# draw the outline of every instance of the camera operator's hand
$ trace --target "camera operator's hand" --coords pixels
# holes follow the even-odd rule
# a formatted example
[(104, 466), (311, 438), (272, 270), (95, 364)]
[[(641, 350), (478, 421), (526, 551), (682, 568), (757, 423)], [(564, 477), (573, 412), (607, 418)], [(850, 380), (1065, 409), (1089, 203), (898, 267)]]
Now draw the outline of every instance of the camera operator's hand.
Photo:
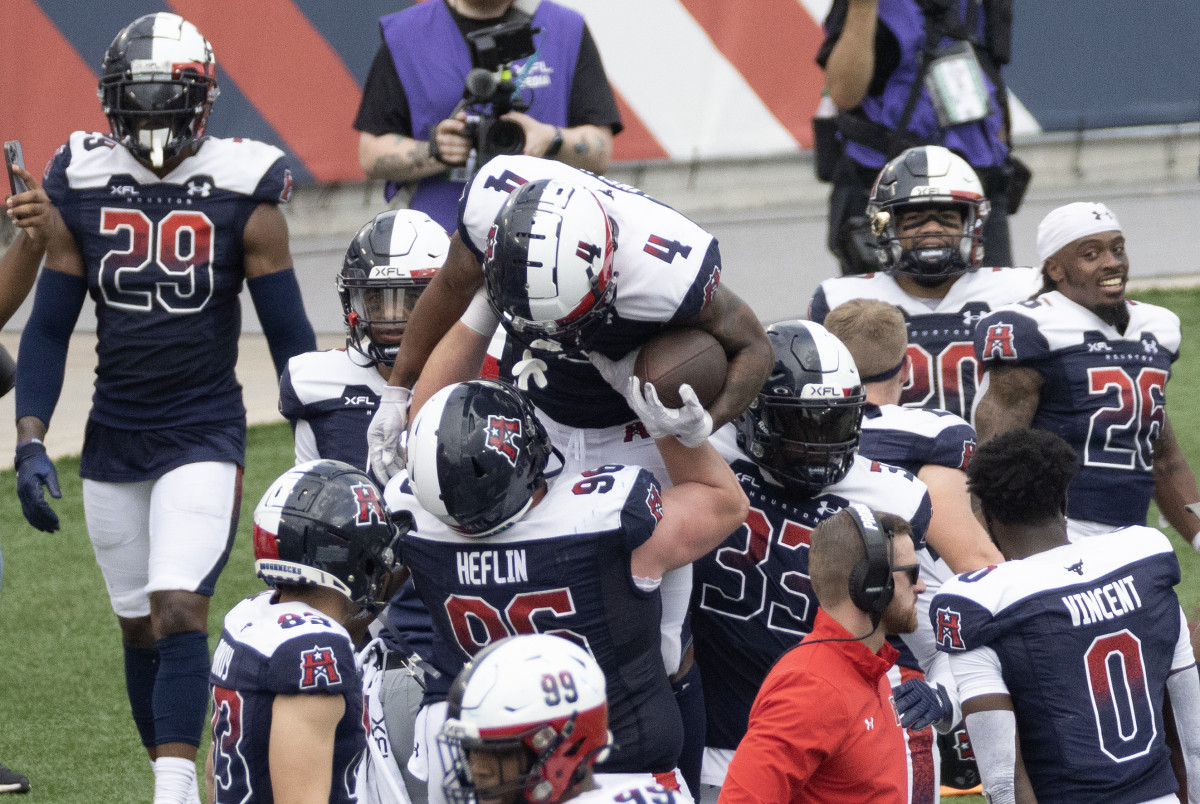
[(434, 136), (430, 140), (430, 155), (444, 164), (451, 166), (460, 166), (466, 163), (471, 147), (471, 141), (464, 136), (466, 114), (460, 113), (456, 117), (444, 119), (437, 124), (434, 131)]
[(556, 136), (561, 137), (561, 129), (553, 125), (541, 122), (527, 114), (516, 111), (510, 111), (502, 115), (500, 119), (514, 122), (521, 126), (525, 135), (525, 143), (523, 154), (540, 157), (553, 155), (547, 153)]

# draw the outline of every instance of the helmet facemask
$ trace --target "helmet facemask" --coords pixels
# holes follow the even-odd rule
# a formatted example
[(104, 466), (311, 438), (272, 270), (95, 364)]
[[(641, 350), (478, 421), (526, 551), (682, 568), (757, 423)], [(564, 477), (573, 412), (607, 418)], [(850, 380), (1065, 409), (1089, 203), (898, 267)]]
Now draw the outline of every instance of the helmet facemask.
[(394, 364), (408, 320), (416, 303), (427, 284), (401, 280), (378, 280), (359, 278), (348, 278), (339, 276), (338, 287), (346, 302), (345, 316), (348, 345), (374, 363), (390, 366)]
[(771, 399), (762, 394), (755, 400), (746, 414), (753, 428), (753, 438), (748, 448), (751, 456), (777, 483), (794, 492), (812, 494), (841, 480), (850, 469), (858, 448), (865, 394), (859, 388), (858, 393), (842, 399), (811, 402)]

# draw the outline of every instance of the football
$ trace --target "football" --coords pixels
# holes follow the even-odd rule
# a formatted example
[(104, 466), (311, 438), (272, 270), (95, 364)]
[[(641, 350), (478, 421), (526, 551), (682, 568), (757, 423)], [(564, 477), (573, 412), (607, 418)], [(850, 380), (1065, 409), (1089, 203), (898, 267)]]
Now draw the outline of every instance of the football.
[(668, 408), (679, 408), (683, 404), (679, 394), (680, 384), (689, 384), (695, 392), (701, 404), (706, 407), (717, 397), (724, 385), (728, 364), (724, 349), (716, 338), (706, 331), (694, 328), (686, 327), (665, 330), (646, 343), (635, 361), (634, 373), (643, 383), (649, 382), (653, 384), (661, 402)]

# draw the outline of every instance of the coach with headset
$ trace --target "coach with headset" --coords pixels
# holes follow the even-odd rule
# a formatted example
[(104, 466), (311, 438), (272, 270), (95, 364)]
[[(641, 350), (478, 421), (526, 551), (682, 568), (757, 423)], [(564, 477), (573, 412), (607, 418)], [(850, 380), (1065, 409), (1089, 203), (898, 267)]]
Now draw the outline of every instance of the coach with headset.
[(884, 639), (887, 633), (911, 633), (917, 628), (916, 597), (923, 590), (908, 522), (895, 516), (877, 513), (860, 504), (854, 504), (818, 524), (812, 534), (809, 563), (812, 584), (820, 605), (813, 631), (774, 665), (754, 701), (747, 731), (729, 767), (719, 802), (865, 801), (906, 804), (909, 790), (903, 732), (893, 704), (887, 672), (900, 654)]

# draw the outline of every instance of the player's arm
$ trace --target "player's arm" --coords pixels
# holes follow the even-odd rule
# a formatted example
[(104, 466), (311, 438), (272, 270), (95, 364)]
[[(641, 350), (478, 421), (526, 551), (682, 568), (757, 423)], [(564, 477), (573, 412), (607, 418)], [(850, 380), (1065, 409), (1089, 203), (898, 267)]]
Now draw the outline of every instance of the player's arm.
[(273, 704), (268, 759), (274, 800), (280, 804), (326, 804), (329, 800), (333, 782), (333, 759), (336, 728), (345, 713), (345, 701), (342, 696), (329, 694), (277, 695)]
[(723, 346), (729, 362), (725, 384), (720, 393), (707, 409), (712, 418), (714, 431), (741, 414), (760, 391), (774, 364), (774, 354), (770, 341), (757, 317), (748, 305), (724, 285), (719, 285), (708, 303), (690, 324), (710, 332)]
[(877, 0), (848, 0), (848, 8), (843, 28), (825, 64), (826, 87), (832, 100), (839, 109), (852, 109), (860, 104), (868, 89), (875, 69), (875, 45), (878, 4)]
[(14, 166), (13, 171), (23, 179), (29, 188), (26, 192), (11, 196), (6, 200), (6, 212), (13, 224), (19, 230), (16, 238), (0, 260), (0, 327), (6, 324), (22, 303), (32, 288), (41, 262), (51, 238), (57, 235), (69, 237), (61, 216), (33, 174), (23, 168)]
[(663, 514), (651, 537), (633, 551), (631, 566), (634, 575), (645, 578), (660, 578), (663, 573), (689, 564), (714, 549), (745, 520), (749, 510), (748, 500), (730, 466), (706, 439), (696, 448), (685, 447), (675, 436), (655, 440), (674, 487), (661, 491)]
[(1200, 677), (1197, 673), (1192, 648), (1192, 634), (1184, 614), (1180, 611), (1180, 631), (1175, 650), (1171, 674), (1167, 677), (1166, 688), (1172, 713), (1175, 720), (1178, 744), (1170, 746), (1182, 755), (1186, 770), (1188, 801), (1192, 804), (1200, 803)]
[(925, 464), (916, 475), (928, 487), (931, 503), (931, 518), (926, 533), (926, 540), (947, 563), (956, 575), (1003, 562), (1004, 558), (973, 515), (965, 471), (940, 465)]
[(271, 353), (277, 376), (281, 375), (290, 357), (317, 349), (315, 335), (305, 311), (290, 252), (286, 219), (275, 203), (261, 203), (250, 216), (243, 230), (244, 271), (248, 288)]
[(1160, 510), (1177, 533), (1189, 540), (1196, 549), (1200, 551), (1200, 518), (1188, 507), (1200, 501), (1200, 493), (1193, 470), (1178, 443), (1169, 418), (1164, 414), (1163, 429), (1154, 445), (1154, 455), (1153, 472), (1155, 480), (1155, 491), (1154, 498)]
[(1045, 382), (1043, 376), (1034, 369), (1023, 366), (995, 366), (988, 368), (986, 387), (976, 404), (974, 425), (981, 445), (996, 435), (1010, 430), (1029, 427), (1032, 422), (1040, 400), (1040, 391)]
[(440, 389), (452, 384), (477, 378), (480, 374), (491, 338), (490, 334), (482, 334), (461, 320), (456, 322), (437, 344), (426, 363), (414, 388), (409, 409), (410, 420), (415, 416), (425, 402)]

